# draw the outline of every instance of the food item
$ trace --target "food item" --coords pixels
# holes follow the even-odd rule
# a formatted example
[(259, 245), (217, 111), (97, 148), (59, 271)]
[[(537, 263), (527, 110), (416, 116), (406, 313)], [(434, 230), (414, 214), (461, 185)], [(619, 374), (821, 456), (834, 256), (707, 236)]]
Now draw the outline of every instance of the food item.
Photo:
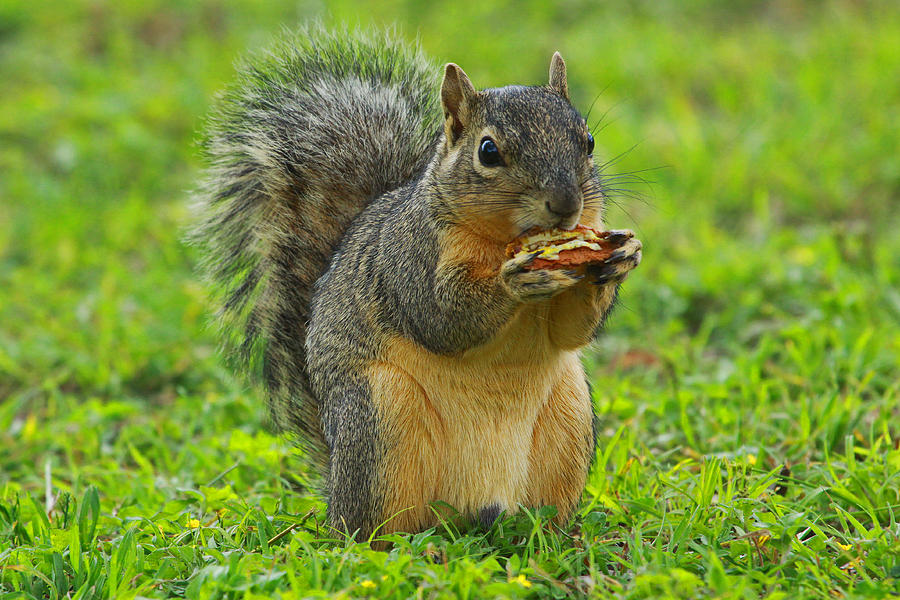
[(573, 268), (605, 261), (634, 234), (629, 231), (598, 231), (580, 224), (571, 230), (554, 229), (544, 230), (530, 230), (506, 246), (506, 257), (511, 258), (528, 253), (540, 252), (526, 268), (527, 270)]

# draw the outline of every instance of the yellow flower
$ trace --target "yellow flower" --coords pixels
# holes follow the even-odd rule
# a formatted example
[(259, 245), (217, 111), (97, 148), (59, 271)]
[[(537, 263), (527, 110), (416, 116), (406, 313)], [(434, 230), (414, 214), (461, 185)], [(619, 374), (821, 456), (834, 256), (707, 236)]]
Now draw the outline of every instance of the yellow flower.
[(382, 575), (381, 580), (383, 581), (387, 581), (388, 579), (388, 575)]
[(803, 266), (810, 266), (816, 261), (816, 251), (812, 248), (808, 246), (797, 246), (788, 253), (790, 260), (796, 264)]
[(24, 426), (22, 430), (22, 437), (27, 440), (33, 438), (38, 428), (37, 425), (37, 418), (34, 414), (30, 414), (26, 419)]
[(847, 551), (851, 550), (853, 546), (849, 544), (846, 545), (839, 542), (835, 542), (838, 547), (845, 551)]
[(519, 574), (517, 577), (511, 578), (508, 581), (511, 583), (515, 582), (526, 588), (531, 588), (532, 584), (526, 577), (524, 574)]
[(757, 462), (757, 457), (753, 454), (748, 454), (746, 458), (747, 458), (747, 462), (752, 466), (755, 466)]
[(364, 580), (360, 582), (360, 586), (366, 589), (373, 589), (378, 586), (377, 585), (376, 583), (370, 580)]
[(764, 534), (759, 536), (757, 540), (759, 545), (764, 545), (767, 541), (771, 539), (771, 536), (767, 534)]
[(190, 528), (199, 528), (201, 524), (199, 520), (195, 519), (189, 519), (188, 522), (187, 526)]

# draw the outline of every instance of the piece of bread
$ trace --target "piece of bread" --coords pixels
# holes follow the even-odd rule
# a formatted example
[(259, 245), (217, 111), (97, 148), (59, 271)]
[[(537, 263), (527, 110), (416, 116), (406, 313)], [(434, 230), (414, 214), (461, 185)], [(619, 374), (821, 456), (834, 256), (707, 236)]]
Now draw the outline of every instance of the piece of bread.
[(530, 230), (506, 246), (506, 254), (509, 259), (523, 254), (540, 253), (526, 268), (527, 270), (550, 269), (573, 269), (591, 264), (601, 263), (605, 261), (634, 234), (629, 231), (599, 231), (578, 224), (573, 230), (552, 229), (548, 230)]

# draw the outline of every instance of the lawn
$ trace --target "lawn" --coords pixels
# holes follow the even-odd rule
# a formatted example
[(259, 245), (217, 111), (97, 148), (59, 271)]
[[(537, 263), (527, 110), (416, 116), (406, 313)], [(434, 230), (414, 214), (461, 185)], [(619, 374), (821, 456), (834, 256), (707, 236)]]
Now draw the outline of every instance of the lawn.
[[(900, 595), (900, 48), (900, 4), (889, 2), (716, 2), (712, 0), (617, 2), (348, 2), (43, 2), (6, 0), (0, 11), (0, 598), (199, 598), (344, 597), (881, 598)], [(268, 427), (262, 396), (223, 366), (211, 328), (209, 300), (194, 271), (195, 253), (180, 240), (190, 218), (186, 199), (201, 167), (195, 139), (216, 93), (233, 78), (236, 58), (266, 46), (281, 30), (316, 16), (326, 23), (395, 25), (439, 61), (458, 62), (478, 87), (545, 82), (549, 56), (558, 48), (567, 59), (572, 100), (590, 114), (597, 150), (610, 174), (626, 174), (607, 214), (610, 226), (634, 228), (644, 243), (644, 263), (629, 278), (605, 333), (586, 356), (601, 424), (596, 462), (575, 521), (563, 530), (548, 524), (552, 508), (506, 518), (487, 531), (449, 527), (394, 538), (389, 553), (339, 538), (324, 528), (324, 505), (307, 491), (310, 478), (302, 456)]]

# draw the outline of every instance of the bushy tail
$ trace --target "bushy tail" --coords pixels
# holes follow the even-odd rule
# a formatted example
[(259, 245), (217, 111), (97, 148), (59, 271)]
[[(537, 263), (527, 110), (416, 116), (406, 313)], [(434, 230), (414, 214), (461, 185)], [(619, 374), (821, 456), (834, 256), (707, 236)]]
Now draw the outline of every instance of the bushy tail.
[(227, 90), (208, 122), (203, 148), (209, 165), (196, 199), (199, 221), (190, 238), (203, 249), (202, 266), (220, 306), (218, 321), (224, 341), (241, 363), (266, 389), (274, 422), (281, 428), (298, 434), (313, 461), (324, 468), (328, 453), (320, 426), (318, 403), (310, 393), (306, 368), (305, 341), (313, 285), (326, 269), (331, 255), (348, 224), (372, 199), (407, 182), (424, 168), (432, 152), (441, 121), (438, 93), (439, 73), (417, 50), (403, 45), (390, 34), (327, 33), (316, 27), (286, 37), (270, 52), (245, 62), (237, 85)]

